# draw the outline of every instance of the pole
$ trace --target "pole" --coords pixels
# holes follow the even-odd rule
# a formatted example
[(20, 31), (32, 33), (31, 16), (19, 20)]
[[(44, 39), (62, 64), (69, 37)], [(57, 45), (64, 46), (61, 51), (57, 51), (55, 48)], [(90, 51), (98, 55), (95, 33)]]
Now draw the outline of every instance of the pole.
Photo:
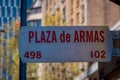
[[(26, 23), (27, 16), (26, 12), (27, 8), (27, 0), (21, 0), (21, 27), (26, 26), (27, 22)], [(19, 71), (19, 80), (26, 80), (26, 63), (23, 63), (21, 60), (21, 58), (19, 64), (20, 64)]]

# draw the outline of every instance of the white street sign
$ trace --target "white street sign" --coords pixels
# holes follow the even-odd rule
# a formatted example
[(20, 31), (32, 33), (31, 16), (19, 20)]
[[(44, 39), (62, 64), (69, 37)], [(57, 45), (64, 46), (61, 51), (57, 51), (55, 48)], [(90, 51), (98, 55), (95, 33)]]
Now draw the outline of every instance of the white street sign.
[(104, 26), (100, 27), (96, 26), (92, 27), (86, 27), (88, 26), (79, 27), (81, 26), (75, 27), (70, 26), (68, 27), (58, 27), (60, 26), (55, 27), (51, 27), (47, 26), (49, 27), (22, 27), (19, 36), (19, 47), (18, 45), (20, 56), (23, 62), (62, 62), (79, 62), (83, 61), (92, 62), (106, 62), (111, 60), (112, 50), (112, 39), (111, 34), (108, 28)]

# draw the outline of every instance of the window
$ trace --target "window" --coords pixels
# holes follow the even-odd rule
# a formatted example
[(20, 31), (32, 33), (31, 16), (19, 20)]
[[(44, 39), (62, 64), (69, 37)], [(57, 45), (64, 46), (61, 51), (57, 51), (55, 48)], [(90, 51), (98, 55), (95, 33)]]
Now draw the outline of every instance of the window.
[(10, 1), (12, 0), (8, 0), (8, 6), (11, 6), (11, 2)]
[(32, 9), (31, 14), (33, 14), (41, 12), (41, 7), (37, 7), (39, 8)]
[(46, 11), (48, 8), (48, 0), (46, 0)]
[(5, 15), (5, 7), (1, 7), (2, 14), (3, 18)]
[(3, 0), (3, 2), (2, 6), (5, 6), (5, 0)]
[(51, 5), (52, 4), (52, 0), (49, 0), (49, 4)]
[(14, 7), (16, 7), (17, 6), (16, 1), (17, 0), (14, 0)]
[(0, 18), (0, 29), (2, 25), (2, 20)]
[(0, 17), (2, 17), (1, 5), (0, 8)]
[(8, 14), (7, 10), (7, 7), (5, 7), (5, 17), (7, 17), (7, 12)]
[(63, 15), (66, 16), (66, 7), (64, 7), (63, 10)]
[(13, 7), (13, 16), (16, 17), (16, 13), (17, 13), (16, 7)]
[(71, 19), (71, 27), (73, 24), (73, 19)]
[(81, 23), (84, 23), (85, 21), (85, 5), (81, 5), (81, 11), (82, 9), (81, 14)]
[(73, 12), (73, 0), (71, 0), (71, 15)]
[(59, 0), (63, 3), (64, 3), (65, 0)]
[(7, 16), (10, 16), (11, 8), (12, 7), (7, 7)]
[(13, 7), (11, 7), (10, 10), (10, 15), (12, 18), (13, 14)]
[(33, 20), (35, 21), (30, 21), (28, 22), (28, 26), (33, 26), (37, 27), (41, 26), (41, 20)]
[(36, 20), (35, 23), (36, 26), (41, 26), (41, 20)]
[(76, 5), (76, 7), (79, 7), (79, 0), (77, 0)]
[(65, 22), (66, 18), (66, 7), (64, 7), (63, 10), (63, 22)]
[(80, 21), (79, 17), (80, 19), (79, 14), (79, 13), (77, 13), (77, 24), (79, 24), (79, 19)]

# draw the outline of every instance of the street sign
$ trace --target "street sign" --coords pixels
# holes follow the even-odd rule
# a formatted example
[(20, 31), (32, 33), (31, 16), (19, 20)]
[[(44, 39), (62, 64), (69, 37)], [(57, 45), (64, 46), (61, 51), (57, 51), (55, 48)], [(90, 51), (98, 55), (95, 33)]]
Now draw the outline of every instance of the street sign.
[(79, 27), (71, 27), (73, 26), (65, 27), (61, 27), (59, 26), (53, 27), (47, 26), (49, 27), (22, 27), (20, 32), (18, 42), (18, 47), (20, 55), (21, 58), (23, 62), (27, 63), (28, 62), (79, 62), (83, 61), (92, 62), (106, 62), (111, 60), (113, 46), (112, 41), (112, 37), (110, 32), (108, 28), (104, 26), (100, 27), (96, 26), (92, 27), (82, 26), (84, 27), (77, 26)]

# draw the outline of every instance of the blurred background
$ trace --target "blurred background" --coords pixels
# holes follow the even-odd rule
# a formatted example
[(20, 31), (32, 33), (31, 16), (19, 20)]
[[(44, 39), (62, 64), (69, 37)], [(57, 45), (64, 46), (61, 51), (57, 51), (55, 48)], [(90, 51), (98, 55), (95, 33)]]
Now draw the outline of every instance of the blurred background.
[[(50, 26), (102, 26), (108, 26), (111, 31), (120, 31), (120, 1), (118, 0), (27, 0), (27, 26), (31, 27)], [(112, 62), (99, 62), (101, 63), (95, 62), (85, 62), (57, 63), (27, 63), (27, 72), (26, 70), (27, 76), (27, 80), (120, 80), (120, 57), (113, 57), (111, 61)], [(20, 30), (20, 18), (21, 0), (0, 0), (0, 80), (19, 80), (19, 62), (18, 43), (18, 34)], [(120, 42), (117, 38), (114, 41), (114, 47), (116, 48), (120, 48)]]

